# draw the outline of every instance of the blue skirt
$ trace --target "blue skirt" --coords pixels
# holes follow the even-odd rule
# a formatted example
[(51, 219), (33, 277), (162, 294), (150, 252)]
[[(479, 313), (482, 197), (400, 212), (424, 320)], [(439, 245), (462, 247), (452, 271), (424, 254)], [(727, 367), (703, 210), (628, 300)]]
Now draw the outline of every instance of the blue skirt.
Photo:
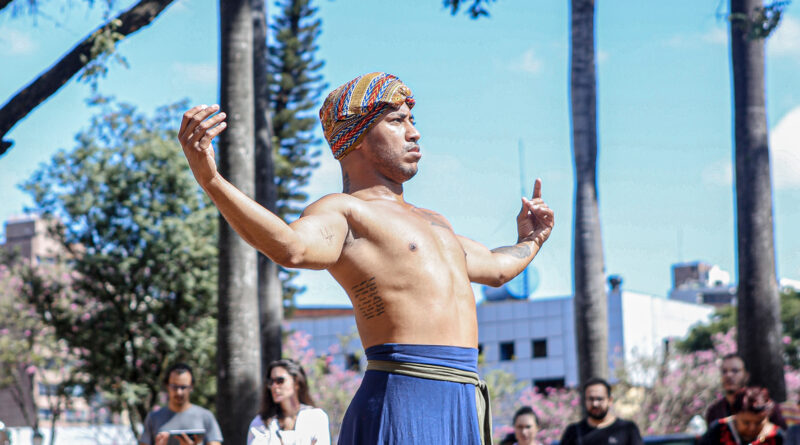
[[(380, 371), (368, 370), (344, 417), (338, 445), (410, 444), (450, 444), (477, 445), (481, 444), (476, 406), (476, 389), (474, 385), (412, 377)], [(430, 364), (477, 372), (478, 350), (473, 348), (433, 345), (383, 344), (370, 347), (365, 351), (368, 360), (378, 360)]]

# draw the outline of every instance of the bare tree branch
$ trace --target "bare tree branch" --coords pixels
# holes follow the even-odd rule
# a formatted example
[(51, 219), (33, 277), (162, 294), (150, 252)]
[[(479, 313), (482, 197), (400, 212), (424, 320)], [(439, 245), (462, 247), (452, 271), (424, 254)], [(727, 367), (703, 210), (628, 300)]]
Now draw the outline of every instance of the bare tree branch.
[[(84, 67), (100, 54), (93, 54), (92, 50), (97, 38), (107, 33), (112, 32), (123, 38), (150, 24), (173, 0), (142, 0), (135, 5), (93, 32), (65, 55), (49, 69), (21, 90), (0, 108), (0, 155), (4, 154), (12, 145), (12, 141), (4, 139), (7, 133), (21, 120), (35, 108), (56, 92)], [(1, 5), (9, 0), (0, 0)]]

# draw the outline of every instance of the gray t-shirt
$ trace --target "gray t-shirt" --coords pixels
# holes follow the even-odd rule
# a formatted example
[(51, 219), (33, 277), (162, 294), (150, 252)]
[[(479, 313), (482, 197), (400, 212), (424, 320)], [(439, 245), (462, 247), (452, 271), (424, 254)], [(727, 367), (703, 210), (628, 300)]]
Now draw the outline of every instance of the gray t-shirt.
[[(171, 411), (167, 406), (156, 411), (151, 411), (147, 416), (144, 423), (144, 429), (139, 442), (149, 445), (155, 444), (155, 437), (159, 432), (164, 431), (182, 429), (205, 429), (205, 434), (203, 444), (213, 441), (223, 442), (223, 438), (219, 426), (213, 414), (208, 410), (192, 404), (187, 410), (178, 413)], [(180, 445), (179, 441), (172, 436), (168, 441), (168, 445)]]

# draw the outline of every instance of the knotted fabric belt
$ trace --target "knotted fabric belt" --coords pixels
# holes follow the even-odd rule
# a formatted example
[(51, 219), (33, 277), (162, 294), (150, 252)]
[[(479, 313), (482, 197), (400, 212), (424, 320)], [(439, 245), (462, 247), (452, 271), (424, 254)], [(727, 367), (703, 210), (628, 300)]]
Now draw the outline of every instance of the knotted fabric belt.
[(476, 389), (475, 395), (481, 443), (487, 445), (492, 445), (492, 418), (488, 388), (486, 382), (480, 379), (477, 373), (438, 365), (378, 360), (368, 360), (366, 371), (380, 371), (419, 378), (474, 385)]

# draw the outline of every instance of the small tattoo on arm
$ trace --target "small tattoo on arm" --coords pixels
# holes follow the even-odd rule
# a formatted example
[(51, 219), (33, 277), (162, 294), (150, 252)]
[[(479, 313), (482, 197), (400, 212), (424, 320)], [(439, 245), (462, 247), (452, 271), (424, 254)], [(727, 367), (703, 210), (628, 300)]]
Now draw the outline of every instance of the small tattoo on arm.
[(411, 242), (408, 247), (412, 252), (417, 250), (417, 246), (416, 243)]
[(381, 297), (378, 293), (375, 277), (372, 277), (352, 287), (354, 298), (354, 303), (358, 312), (367, 320), (377, 317), (385, 313), (384, 303)]
[(343, 174), (343, 192), (345, 193), (349, 193), (350, 191), (350, 181), (349, 176), (346, 172), (344, 173)]
[(328, 245), (331, 245), (333, 241), (334, 237), (334, 236), (330, 231), (328, 228), (322, 228), (321, 231), (322, 237), (324, 238)]
[(492, 250), (493, 253), (499, 253), (512, 256), (516, 258), (524, 259), (529, 257), (531, 254), (531, 250), (529, 246), (525, 245), (518, 245), (520, 244), (512, 246), (505, 246), (493, 249)]

